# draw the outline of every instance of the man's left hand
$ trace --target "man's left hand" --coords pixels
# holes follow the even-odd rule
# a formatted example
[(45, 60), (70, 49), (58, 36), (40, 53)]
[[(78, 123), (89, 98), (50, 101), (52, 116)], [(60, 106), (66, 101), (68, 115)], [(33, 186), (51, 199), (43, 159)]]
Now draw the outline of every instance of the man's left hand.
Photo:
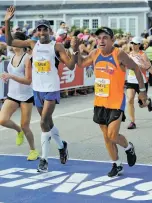
[(76, 37), (72, 37), (71, 42), (71, 46), (74, 52), (79, 51), (79, 47), (81, 43), (81, 41)]

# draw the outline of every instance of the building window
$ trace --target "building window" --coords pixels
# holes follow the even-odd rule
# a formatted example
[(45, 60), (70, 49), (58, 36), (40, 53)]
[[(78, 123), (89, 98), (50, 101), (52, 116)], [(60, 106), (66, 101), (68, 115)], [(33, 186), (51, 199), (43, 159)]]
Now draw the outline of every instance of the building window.
[(24, 26), (24, 21), (18, 21), (18, 26), (21, 28), (25, 27)]
[(80, 20), (78, 19), (75, 19), (73, 22), (75, 27), (76, 26), (78, 28), (80, 28)]
[(62, 20), (56, 20), (56, 29), (59, 29), (60, 28), (60, 24)]
[(129, 31), (134, 37), (136, 34), (136, 29), (135, 31), (136, 25), (136, 19), (134, 18), (130, 18), (129, 21)]
[[(15, 26), (12, 20), (10, 23), (10, 26), (11, 30), (13, 26)], [(0, 21), (0, 25), (3, 26), (5, 26), (5, 21)]]
[(112, 18), (111, 20), (110, 18), (110, 28), (113, 29), (117, 29), (117, 19), (116, 18)]
[(130, 32), (132, 36), (135, 36), (138, 28), (137, 29), (136, 17), (130, 16), (131, 17), (125, 16), (120, 17), (122, 16), (118, 17), (114, 17), (116, 18), (111, 17), (109, 20), (109, 25), (108, 23), (109, 27), (111, 27), (113, 29), (119, 29), (119, 28), (124, 32)]
[(85, 28), (89, 28), (89, 19), (83, 19), (83, 27)]
[(29, 26), (29, 28), (33, 28), (33, 21), (26, 21), (26, 24), (30, 25)]
[(124, 18), (120, 18), (120, 29), (124, 32), (126, 32), (127, 28), (127, 25), (126, 20), (128, 19)]
[(54, 20), (49, 20), (50, 26), (54, 26)]
[(36, 21), (34, 22), (35, 26), (33, 27), (37, 27), (38, 23), (38, 21)]
[(92, 19), (92, 29), (96, 29), (100, 26), (98, 24), (98, 19)]

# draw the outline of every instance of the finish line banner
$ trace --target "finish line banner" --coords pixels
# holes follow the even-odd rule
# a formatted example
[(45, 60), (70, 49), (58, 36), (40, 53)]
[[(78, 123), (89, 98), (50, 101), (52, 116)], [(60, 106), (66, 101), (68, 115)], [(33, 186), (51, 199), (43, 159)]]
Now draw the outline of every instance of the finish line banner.
[[(75, 70), (70, 70), (63, 64), (59, 64), (59, 68), (58, 71), (60, 79), (60, 84), (61, 90), (68, 89), (76, 88), (79, 87), (94, 86), (94, 82), (95, 78), (94, 75), (94, 71), (93, 66), (89, 66), (85, 68), (80, 68), (76, 65), (74, 69)], [(0, 99), (2, 99), (6, 97), (7, 96), (8, 88), (8, 84), (2, 82), (4, 81), (0, 80)], [(2, 61), (0, 64), (0, 74), (4, 72), (5, 70), (7, 73), (7, 69), (8, 61)]]

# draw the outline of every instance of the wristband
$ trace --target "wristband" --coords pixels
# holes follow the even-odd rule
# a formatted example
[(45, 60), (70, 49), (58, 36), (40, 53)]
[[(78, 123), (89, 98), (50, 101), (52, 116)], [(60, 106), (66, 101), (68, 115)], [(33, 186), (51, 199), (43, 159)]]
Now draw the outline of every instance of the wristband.
[(141, 93), (142, 92), (146, 91), (146, 88), (141, 88), (139, 89)]

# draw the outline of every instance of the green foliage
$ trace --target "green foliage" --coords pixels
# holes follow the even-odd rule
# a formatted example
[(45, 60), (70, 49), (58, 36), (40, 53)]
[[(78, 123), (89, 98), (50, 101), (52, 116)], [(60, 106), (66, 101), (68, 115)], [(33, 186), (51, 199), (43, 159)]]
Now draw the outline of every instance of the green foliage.
[(78, 29), (74, 24), (71, 28), (70, 32), (72, 32)]
[(89, 29), (84, 27), (80, 28), (79, 28), (74, 25), (71, 27), (70, 33), (71, 32), (78, 30), (81, 30), (79, 31), (83, 33), (86, 28), (90, 33), (90, 30)]
[(121, 35), (125, 33), (121, 30), (121, 28), (117, 29), (113, 29), (114, 34), (120, 34)]
[[(81, 30), (79, 31), (83, 33), (85, 29), (88, 29), (90, 33), (90, 30), (89, 29), (84, 27), (80, 28), (79, 28), (74, 25), (71, 27), (70, 33), (71, 32), (78, 30)], [(120, 34), (120, 35), (124, 34), (124, 33), (121, 28), (117, 29), (113, 29), (114, 35), (116, 34)], [(101, 28), (102, 28), (102, 27), (101, 26)]]

